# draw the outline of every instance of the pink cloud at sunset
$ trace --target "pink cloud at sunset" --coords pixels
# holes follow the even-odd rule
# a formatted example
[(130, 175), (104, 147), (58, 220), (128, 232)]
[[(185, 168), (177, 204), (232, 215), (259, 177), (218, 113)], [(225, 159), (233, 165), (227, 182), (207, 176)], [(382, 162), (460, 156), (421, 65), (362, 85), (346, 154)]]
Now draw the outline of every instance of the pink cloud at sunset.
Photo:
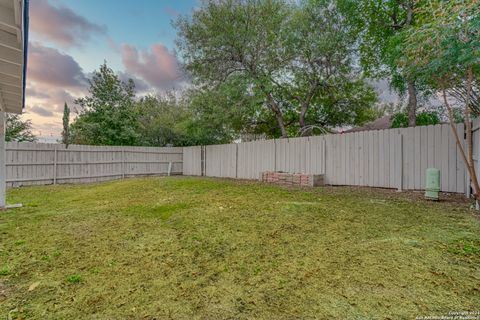
[(58, 134), (59, 129), (58, 124), (65, 101), (72, 107), (75, 97), (85, 93), (87, 88), (87, 78), (79, 64), (69, 55), (62, 52), (57, 49), (44, 46), (38, 42), (34, 42), (29, 44), (29, 51), (27, 75), (26, 108), (26, 113), (25, 117), (34, 120), (34, 127), (43, 134)]
[(71, 56), (61, 52), (57, 49), (44, 46), (37, 42), (29, 44), (28, 71), (27, 78), (29, 82), (33, 82), (37, 84), (52, 86), (56, 86), (72, 88), (82, 88), (88, 83), (82, 69), (76, 61)]
[(150, 50), (138, 50), (134, 47), (125, 43), (121, 48), (122, 60), (127, 73), (140, 77), (156, 89), (162, 91), (180, 87), (183, 78), (178, 61), (174, 53), (170, 52), (167, 47), (161, 44), (155, 44), (150, 47)]
[(107, 30), (106, 26), (99, 25), (91, 22), (76, 13), (69, 8), (62, 5), (54, 6), (47, 0), (35, 0), (30, 2), (31, 9), (30, 24), (30, 29), (41, 38), (58, 44), (64, 47), (81, 46), (94, 35), (99, 34), (106, 34)]

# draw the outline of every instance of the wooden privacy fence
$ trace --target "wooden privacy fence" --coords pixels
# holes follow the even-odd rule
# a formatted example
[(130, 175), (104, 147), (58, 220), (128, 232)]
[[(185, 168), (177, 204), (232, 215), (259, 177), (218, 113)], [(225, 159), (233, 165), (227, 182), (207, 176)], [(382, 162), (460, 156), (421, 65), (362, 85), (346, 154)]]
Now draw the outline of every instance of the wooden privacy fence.
[(102, 181), (135, 176), (177, 174), (183, 174), (182, 164), (183, 152), (182, 148), (119, 147), (70, 145), (67, 149), (65, 145), (9, 142), (6, 146), (6, 178), (7, 186), (37, 185), (63, 183), (78, 183)]
[[(441, 173), (441, 190), (447, 192), (469, 193), (469, 177), (449, 125), (442, 125), (358, 132), (288, 139), (265, 140), (235, 144), (169, 148), (88, 146), (71, 145), (67, 149), (65, 145), (9, 142), (6, 146), (6, 176), (7, 186), (15, 186), (41, 184), (94, 182), (135, 176), (177, 174), (246, 179), (259, 179), (263, 171), (279, 171), (309, 174), (324, 174), (326, 184), (380, 187), (416, 190), (425, 189), (425, 170), (429, 167), (437, 167)], [(480, 149), (480, 121), (476, 120), (474, 124), (474, 159), (478, 163)], [(457, 124), (457, 131), (464, 143), (464, 124)]]
[[(235, 144), (189, 147), (184, 148), (183, 168), (184, 174), (245, 179), (259, 179), (262, 171), (279, 171), (310, 174), (324, 174), (326, 183), (333, 185), (365, 186), (417, 190), (425, 189), (425, 172), (428, 167), (435, 167), (441, 170), (441, 190), (445, 192), (454, 192), (463, 193), (467, 191), (467, 171), (457, 148), (454, 137), (448, 124), (407, 128), (367, 131), (299, 138), (267, 140)], [(455, 127), (463, 140), (464, 137), (464, 124), (459, 124)]]

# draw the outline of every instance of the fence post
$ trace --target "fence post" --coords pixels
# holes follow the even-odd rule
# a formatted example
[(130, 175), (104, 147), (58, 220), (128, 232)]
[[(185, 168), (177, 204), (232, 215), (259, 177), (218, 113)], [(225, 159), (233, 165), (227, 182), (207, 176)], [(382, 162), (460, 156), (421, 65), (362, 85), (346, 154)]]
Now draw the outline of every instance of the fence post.
[(276, 172), (277, 170), (277, 139), (272, 140), (274, 141), (274, 170), (272, 171)]
[(207, 157), (206, 146), (203, 146), (203, 167), (202, 176), (207, 176), (206, 172), (207, 164)]
[(401, 132), (399, 132), (398, 137), (397, 147), (398, 149), (398, 154), (397, 161), (399, 161), (397, 174), (398, 174), (397, 180), (398, 182), (398, 187), (396, 191), (401, 192), (403, 188), (403, 136)]
[(236, 154), (235, 159), (236, 161), (235, 166), (236, 164), (235, 173), (235, 177), (237, 180), (238, 176), (238, 143), (236, 143)]
[(322, 145), (323, 161), (323, 169), (324, 181), (326, 184), (327, 178), (327, 174), (326, 170), (327, 166), (326, 164), (327, 160), (326, 147), (326, 140), (324, 136)]
[(57, 145), (55, 145), (54, 148), (54, 154), (53, 171), (53, 184), (55, 185), (57, 181)]
[(200, 166), (201, 164), (200, 172), (200, 176), (204, 176), (203, 170), (204, 166), (204, 151), (203, 146), (200, 146)]
[(121, 149), (122, 165), (122, 179), (126, 178), (125, 177), (125, 149), (123, 146)]

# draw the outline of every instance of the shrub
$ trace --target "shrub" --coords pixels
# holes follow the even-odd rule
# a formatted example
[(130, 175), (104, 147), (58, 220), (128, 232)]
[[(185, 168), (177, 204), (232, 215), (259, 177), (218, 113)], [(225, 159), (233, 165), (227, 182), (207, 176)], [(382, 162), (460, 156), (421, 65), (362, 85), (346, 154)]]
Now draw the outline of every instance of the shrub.
[[(433, 111), (427, 112), (429, 111), (425, 111), (417, 114), (416, 119), (416, 125), (419, 126), (434, 125), (440, 123), (440, 118), (437, 112)], [(391, 124), (391, 128), (403, 128), (408, 127), (408, 116), (406, 112), (397, 112), (392, 117)]]

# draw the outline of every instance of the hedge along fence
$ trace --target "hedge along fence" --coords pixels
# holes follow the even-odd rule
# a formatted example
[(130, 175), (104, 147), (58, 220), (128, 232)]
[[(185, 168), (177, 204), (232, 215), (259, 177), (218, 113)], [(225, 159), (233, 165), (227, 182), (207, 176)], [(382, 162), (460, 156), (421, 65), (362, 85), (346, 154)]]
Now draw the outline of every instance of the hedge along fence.
[(72, 145), (68, 146), (57, 144), (49, 144), (8, 142), (6, 146), (6, 178), (7, 186), (38, 185), (62, 183), (81, 183), (101, 181), (137, 176), (177, 174), (182, 174), (183, 170), (182, 166), (183, 152), (182, 148), (121, 147)]
[[(325, 184), (336, 185), (346, 185), (421, 190), (425, 189), (425, 172), (428, 167), (435, 167), (441, 170), (441, 191), (463, 193), (467, 192), (467, 172), (449, 125), (441, 125), (357, 132), (309, 137), (258, 141), (235, 144), (189, 147), (184, 147), (184, 174), (191, 175), (248, 179), (259, 179), (263, 171), (281, 171), (293, 173), (316, 174), (325, 174)], [(464, 135), (464, 124), (457, 124), (456, 128), (462, 138)], [(476, 131), (477, 145), (480, 140)]]

